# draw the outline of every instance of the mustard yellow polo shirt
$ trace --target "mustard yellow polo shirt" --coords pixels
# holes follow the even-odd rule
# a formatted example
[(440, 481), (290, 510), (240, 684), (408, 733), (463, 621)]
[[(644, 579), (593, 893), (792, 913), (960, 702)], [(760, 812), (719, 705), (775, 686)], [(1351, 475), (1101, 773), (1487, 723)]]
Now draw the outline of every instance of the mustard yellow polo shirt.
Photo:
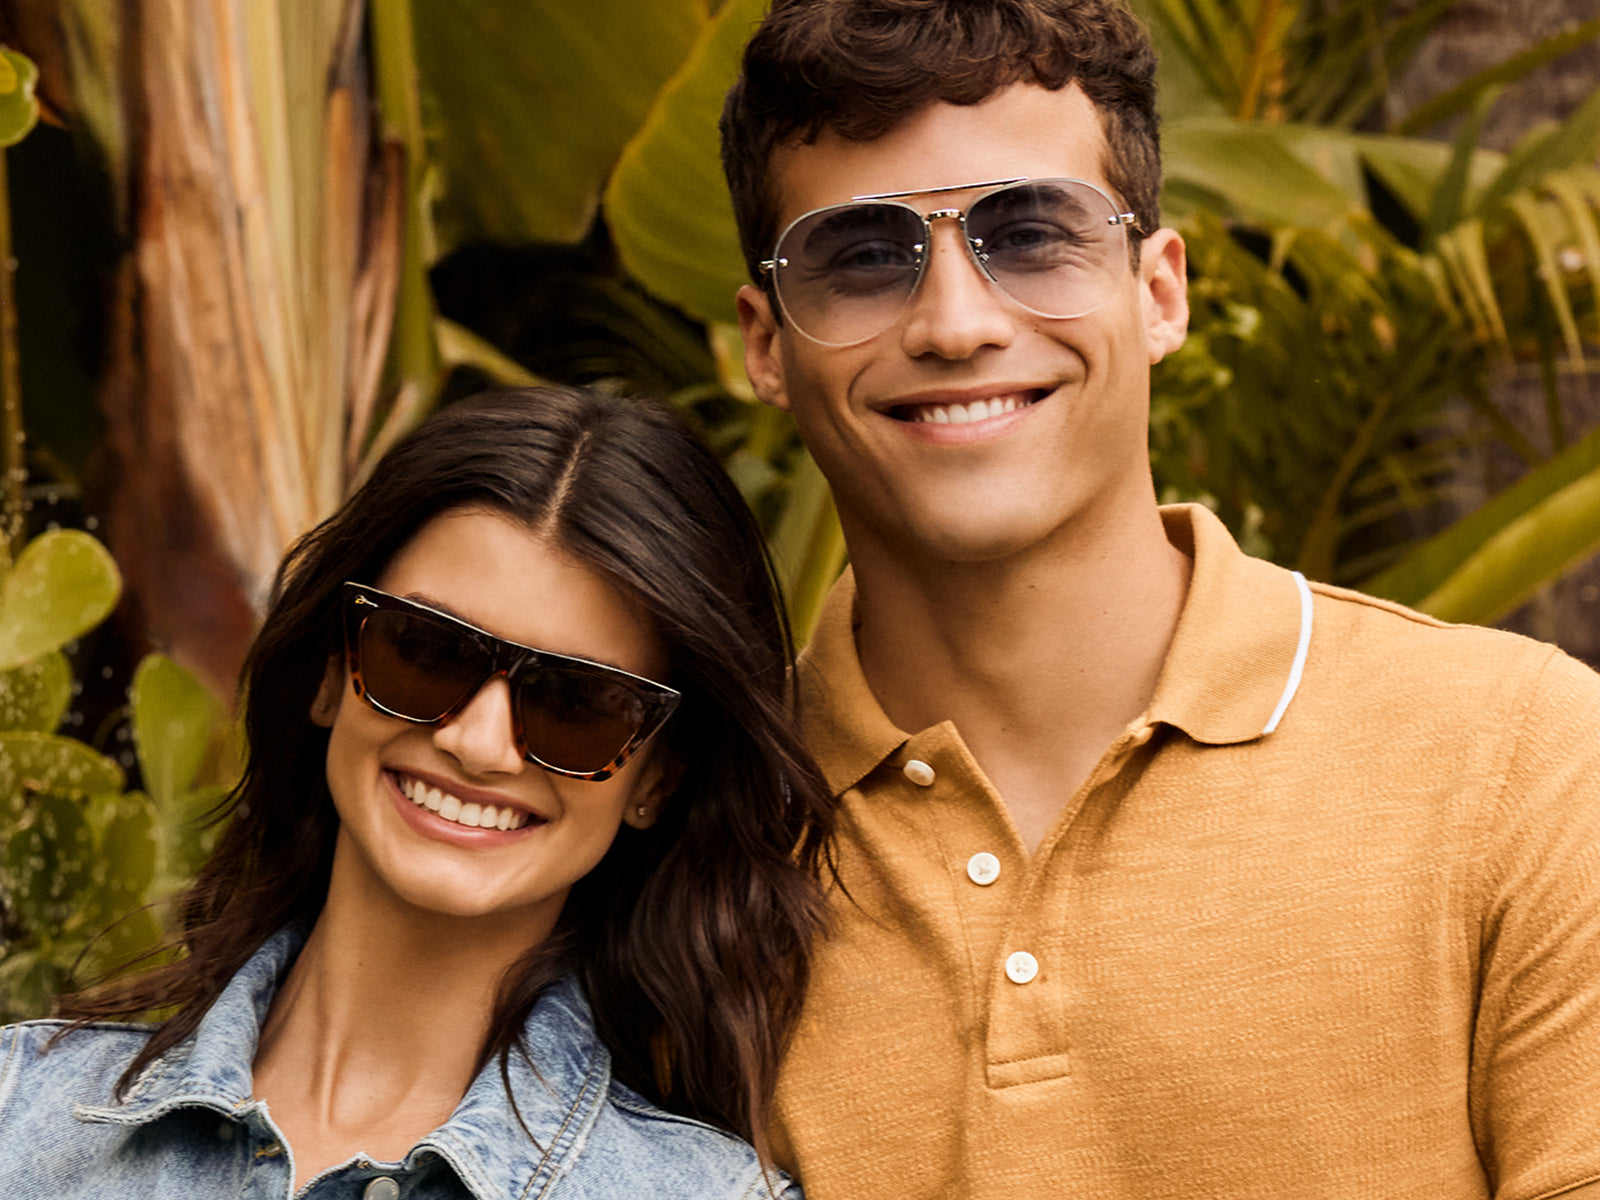
[(1123, 731), (1030, 858), (998, 797), (950, 722), (907, 734), (889, 722), (866, 685), (853, 644), (853, 581), (838, 584), (800, 668), (808, 738), (841, 801), (838, 854), (844, 887), (780, 1086), (774, 1132), (780, 1163), (797, 1171), (809, 1200), (1128, 1199), (1534, 1200), (1600, 1178), (1600, 677), (1550, 647), (1502, 633), (1441, 623), (1385, 602), (1313, 583), (1242, 553), (1206, 510), (1163, 509), (1169, 539), (1194, 557), (1193, 582), (1149, 711)]

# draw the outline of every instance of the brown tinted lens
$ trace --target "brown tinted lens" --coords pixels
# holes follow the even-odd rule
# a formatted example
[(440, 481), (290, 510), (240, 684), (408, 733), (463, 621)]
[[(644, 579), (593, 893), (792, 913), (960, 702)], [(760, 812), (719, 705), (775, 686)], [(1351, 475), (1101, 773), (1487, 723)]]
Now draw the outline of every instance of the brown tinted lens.
[(460, 631), (446, 623), (417, 614), (382, 609), (367, 616), (361, 628), (358, 655), (362, 681), (370, 697), (385, 710), (419, 721), (434, 721), (469, 697), (487, 679), (492, 665), (488, 655)]
[(517, 697), (524, 740), (530, 754), (545, 763), (564, 770), (582, 773), (600, 771), (612, 762), (642, 725), (648, 712), (644, 700), (623, 682), (599, 672), (590, 673), (579, 669), (546, 667), (536, 669), (519, 683)]

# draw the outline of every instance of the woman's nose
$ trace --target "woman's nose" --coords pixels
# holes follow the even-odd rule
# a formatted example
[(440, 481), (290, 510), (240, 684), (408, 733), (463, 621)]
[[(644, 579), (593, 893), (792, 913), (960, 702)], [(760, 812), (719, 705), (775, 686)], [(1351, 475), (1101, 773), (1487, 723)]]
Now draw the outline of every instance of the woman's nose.
[(493, 675), (459, 712), (434, 730), (435, 745), (458, 760), (464, 771), (470, 774), (507, 774), (519, 772), (526, 765), (517, 744), (511, 693), (504, 675)]

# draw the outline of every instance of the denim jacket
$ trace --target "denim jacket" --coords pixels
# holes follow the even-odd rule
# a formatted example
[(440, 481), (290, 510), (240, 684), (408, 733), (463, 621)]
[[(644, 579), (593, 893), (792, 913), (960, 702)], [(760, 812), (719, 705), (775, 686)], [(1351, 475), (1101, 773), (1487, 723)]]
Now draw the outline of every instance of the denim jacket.
[[(252, 1098), (252, 1065), (260, 1029), (278, 983), (298, 948), (298, 940), (285, 931), (270, 939), (234, 977), (193, 1034), (143, 1070), (119, 1103), (112, 1094), (117, 1079), (149, 1034), (141, 1025), (97, 1024), (68, 1035), (46, 1053), (45, 1046), (62, 1022), (32, 1021), (0, 1029), (0, 1195), (9, 1200), (130, 1200), (135, 1197), (168, 1200), (282, 1200), (293, 1193), (293, 1154), (262, 1101)], [(582, 990), (567, 977), (541, 997), (527, 1021), (526, 1038), (533, 1065), (514, 1052), (508, 1067), (517, 1108), (533, 1138), (524, 1133), (508, 1101), (496, 1058), (481, 1071), (446, 1124), (424, 1137), (401, 1162), (378, 1162), (360, 1155), (318, 1174), (297, 1194), (309, 1200), (613, 1200), (642, 1197), (706, 1200), (772, 1200), (755, 1155), (745, 1142), (705, 1124), (665, 1112), (611, 1078), (609, 1053), (597, 1038)], [(780, 1200), (800, 1200), (800, 1190), (774, 1169)]]

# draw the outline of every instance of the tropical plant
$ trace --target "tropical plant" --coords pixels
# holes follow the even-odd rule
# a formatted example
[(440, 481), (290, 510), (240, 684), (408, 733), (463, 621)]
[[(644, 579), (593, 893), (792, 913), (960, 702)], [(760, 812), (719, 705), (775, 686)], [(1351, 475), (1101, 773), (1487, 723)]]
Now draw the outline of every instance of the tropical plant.
[(100, 543), (81, 531), (49, 531), (29, 543), (0, 582), (0, 1022), (44, 1014), (52, 997), (156, 946), (162, 930), (153, 905), (187, 879), (212, 841), (203, 816), (221, 799), (235, 766), (225, 711), (192, 676), (163, 656), (151, 655), (139, 665), (130, 694), (131, 730), (145, 789), (129, 790), (119, 761), (82, 741), (57, 732), (77, 690), (65, 651), (110, 613), (121, 587), (115, 564)]
[[(219, 799), (233, 771), (224, 710), (194, 678), (167, 659), (152, 654), (138, 666), (131, 690), (129, 720), (108, 723), (105, 736), (113, 740), (130, 730), (146, 790), (129, 792), (119, 759), (61, 730), (83, 715), (69, 712), (80, 693), (67, 653), (111, 612), (122, 588), (117, 567), (103, 545), (83, 531), (49, 529), (13, 553), (25, 518), (24, 478), (16, 349), (12, 324), (0, 325), (0, 395), (5, 413), (3, 518), (0, 535), (0, 1021), (41, 1015), (54, 995), (156, 945), (161, 929), (150, 905), (188, 878), (209, 842), (200, 817)], [(38, 74), (29, 59), (0, 49), (0, 146), (13, 144), (30, 130), (38, 113), (31, 93)], [(0, 297), (8, 314), (12, 306), (9, 218), (0, 205)]]
[(700, 0), (601, 0), (576, 8), (562, 0), (133, 0), (109, 7), (94, 0), (0, 1), (0, 23), (42, 60), (51, 111), (77, 128), (110, 179), (126, 254), (110, 309), (112, 361), (101, 374), (106, 533), (152, 638), (226, 695), (282, 548), (333, 507), (394, 438), (427, 411), (456, 367), (493, 380), (528, 381), (530, 372), (488, 342), (438, 315), (428, 273), (455, 249), (478, 242), (590, 244), (583, 301), (649, 356), (677, 362), (664, 381), (705, 420), (776, 527), (797, 449), (783, 418), (754, 410), (716, 380), (717, 360), (700, 329), (649, 298), (612, 265), (594, 214), (614, 165), (641, 132), (659, 124), (660, 96), (727, 12)]
[[(1559, 125), (1534, 129), (1506, 156), (1477, 147), (1484, 116), (1506, 83), (1600, 36), (1600, 19), (1588, 21), (1484, 71), (1412, 113), (1387, 119), (1384, 89), (1448, 3), (1423, 1), (1404, 13), (1366, 0), (1144, 0), (1167, 45), (1168, 78), (1190, 117), (1170, 123), (1168, 210), (1188, 235), (1197, 263), (1192, 344), (1157, 376), (1157, 449), (1183, 448), (1160, 465), (1177, 490), (1214, 497), (1232, 521), (1256, 511), (1275, 554), (1320, 576), (1350, 582), (1458, 620), (1495, 620), (1545, 582), (1600, 549), (1600, 485), (1591, 442), (1566, 445), (1562, 384), (1586, 372), (1585, 347), (1600, 341), (1600, 94)], [(1419, 538), (1450, 500), (1460, 439), (1500, 438), (1532, 468), (1523, 483), (1431, 538)], [(1490, 382), (1521, 363), (1532, 363), (1544, 382), (1552, 450), (1542, 454), (1498, 408)], [(1452, 116), (1461, 122), (1453, 145), (1417, 140), (1416, 133)], [(1387, 133), (1358, 130), (1375, 113), (1387, 120)], [(1463, 430), (1454, 401), (1472, 415)]]

